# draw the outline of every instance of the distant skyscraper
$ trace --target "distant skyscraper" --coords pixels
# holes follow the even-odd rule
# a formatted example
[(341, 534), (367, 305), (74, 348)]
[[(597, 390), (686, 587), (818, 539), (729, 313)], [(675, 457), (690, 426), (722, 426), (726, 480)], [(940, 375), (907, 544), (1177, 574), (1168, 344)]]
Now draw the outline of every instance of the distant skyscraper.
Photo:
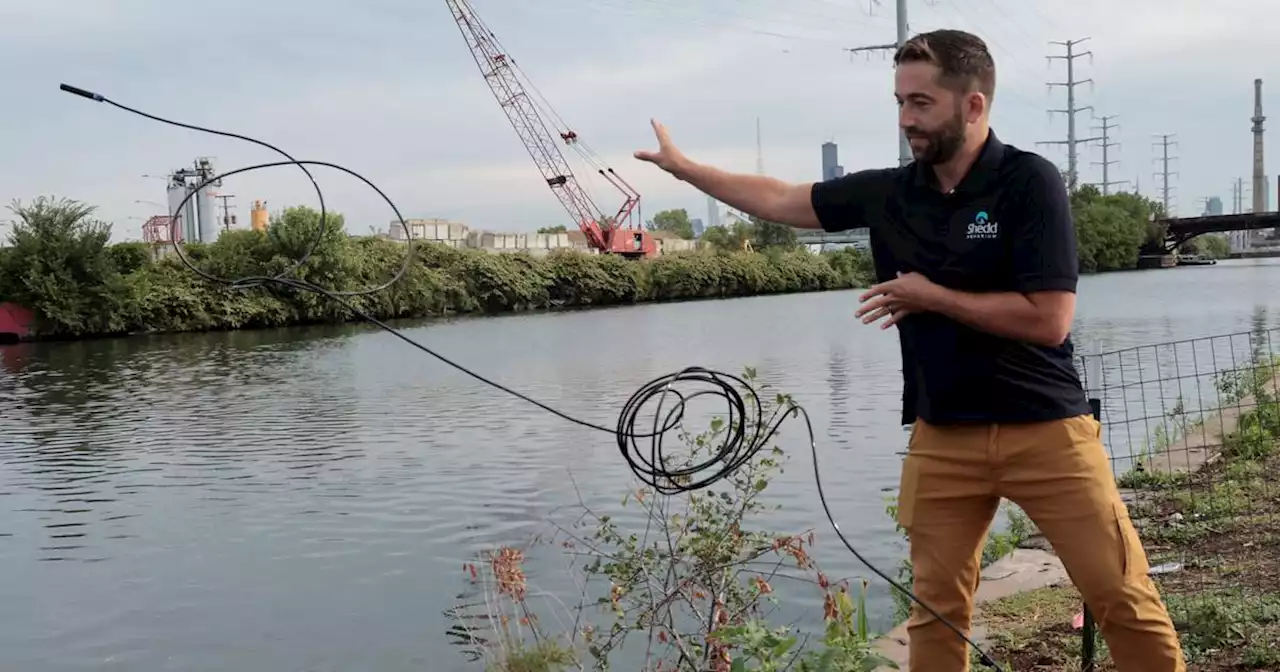
[(1223, 214), (1223, 205), (1221, 199), (1215, 196), (1207, 199), (1204, 214), (1207, 216), (1219, 216)]
[(721, 224), (719, 213), (719, 205), (715, 198), (714, 198), (709, 195), (707, 196), (708, 212), (708, 219), (706, 223), (706, 227), (711, 227), (720, 226)]
[(701, 237), (705, 230), (705, 226), (701, 218), (691, 218), (690, 221), (694, 237), (697, 238)]
[(843, 170), (838, 161), (838, 146), (833, 142), (824, 142), (821, 147), (822, 153), (822, 178), (824, 181), (836, 178), (843, 174)]

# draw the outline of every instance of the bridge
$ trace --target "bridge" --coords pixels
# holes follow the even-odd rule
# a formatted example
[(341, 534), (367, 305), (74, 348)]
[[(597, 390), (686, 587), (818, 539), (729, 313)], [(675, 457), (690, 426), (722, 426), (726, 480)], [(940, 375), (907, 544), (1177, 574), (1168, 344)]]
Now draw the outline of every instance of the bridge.
[[(1169, 218), (1157, 221), (1166, 227), (1165, 251), (1170, 253), (1193, 238), (1210, 233), (1280, 228), (1280, 213), (1271, 212), (1177, 218)], [(833, 233), (809, 230), (797, 231), (797, 242), (808, 245), (844, 244), (856, 247), (867, 247), (869, 240), (869, 230), (864, 228)]]
[(1163, 219), (1157, 222), (1166, 226), (1165, 252), (1173, 252), (1181, 245), (1198, 236), (1211, 233), (1280, 228), (1280, 213), (1270, 212), (1266, 213), (1252, 213)]
[(850, 245), (857, 248), (865, 248), (869, 246), (869, 228), (858, 228), (850, 230), (832, 233), (810, 230), (796, 230), (796, 239), (798, 243), (806, 245)]

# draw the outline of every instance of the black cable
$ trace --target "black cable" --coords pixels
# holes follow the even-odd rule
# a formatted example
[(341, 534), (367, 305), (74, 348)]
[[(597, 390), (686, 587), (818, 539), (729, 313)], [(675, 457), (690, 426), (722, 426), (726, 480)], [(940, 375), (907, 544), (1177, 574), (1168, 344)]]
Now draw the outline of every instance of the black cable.
[[(205, 279), (239, 289), (275, 284), (320, 294), (340, 304), (361, 319), (376, 326), (413, 347), (468, 376), (574, 424), (614, 435), (621, 454), (637, 478), (660, 494), (672, 495), (708, 488), (751, 460), (777, 433), (788, 415), (802, 415), (808, 434), (818, 495), (825, 514), (841, 542), (863, 565), (945, 625), (979, 654), (982, 664), (992, 669), (1000, 669), (993, 659), (967, 635), (913, 593), (865, 559), (842, 532), (829, 507), (821, 481), (815, 432), (806, 409), (792, 402), (785, 408), (778, 407), (766, 421), (758, 394), (743, 378), (694, 366), (654, 379), (636, 391), (623, 406), (614, 429), (578, 419), (484, 376), (440, 354), (353, 305), (348, 299), (386, 289), (405, 275), (412, 257), (413, 244), (408, 225), (391, 198), (364, 176), (334, 163), (298, 160), (273, 145), (249, 137), (173, 121), (124, 106), (101, 95), (63, 83), (61, 90), (163, 123), (187, 129), (243, 140), (276, 151), (288, 160), (243, 167), (206, 179), (172, 211), (171, 226), (176, 227), (177, 215), (194, 195), (208, 184), (233, 175), (271, 167), (296, 166), (310, 178), (319, 199), (321, 224), (317, 237), (302, 258), (279, 275), (232, 279), (218, 278), (196, 267), (182, 252), (174, 234), (169, 237), (183, 264)], [(319, 243), (327, 223), (323, 194), (307, 166), (323, 166), (343, 172), (371, 187), (392, 210), (410, 242), (404, 264), (390, 280), (376, 287), (353, 292), (337, 292), (289, 275), (308, 259)], [(671, 467), (663, 449), (663, 436), (680, 426), (688, 402), (703, 396), (720, 397), (728, 406), (728, 430), (721, 445), (703, 462), (683, 467)], [(657, 402), (652, 432), (636, 432), (642, 411), (649, 402)], [(748, 438), (745, 430), (749, 408), (754, 409), (753, 432)], [(685, 392), (680, 387), (699, 383), (703, 388)], [(650, 439), (647, 456), (637, 440)], [(675, 399), (664, 415), (662, 411), (669, 394)]]

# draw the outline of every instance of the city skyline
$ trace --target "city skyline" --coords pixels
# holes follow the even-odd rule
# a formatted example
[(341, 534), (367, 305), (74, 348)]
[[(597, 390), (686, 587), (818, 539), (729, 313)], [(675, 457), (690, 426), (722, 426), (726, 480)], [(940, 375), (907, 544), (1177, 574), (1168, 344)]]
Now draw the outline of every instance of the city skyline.
[[(440, 217), (491, 230), (527, 231), (568, 222), (484, 85), (442, 2), (403, 7), (380, 2), (317, 16), (293, 0), (267, 4), (232, 0), (214, 17), (194, 7), (131, 4), (124, 23), (120, 13), (67, 0), (15, 0), (0, 7), (0, 68), (20, 104), (0, 110), (0, 135), (9, 159), (0, 171), (0, 198), (7, 202), (44, 195), (66, 196), (100, 206), (99, 216), (116, 224), (116, 239), (141, 237), (137, 223), (159, 212), (136, 201), (163, 201), (163, 181), (146, 179), (211, 155), (223, 170), (277, 158), (255, 147), (160, 125), (57, 91), (59, 81), (82, 86), (155, 114), (262, 138), (300, 157), (341, 163), (367, 176), (392, 196), (407, 217)], [(792, 182), (821, 179), (819, 145), (836, 142), (845, 172), (896, 165), (897, 138), (891, 67), (885, 55), (851, 56), (844, 49), (893, 40), (892, 3), (876, 9), (821, 0), (682, 3), (658, 0), (641, 7), (563, 0), (535, 6), (503, 0), (476, 0), (477, 9), (546, 99), (605, 160), (641, 192), (643, 217), (671, 207), (703, 213), (706, 196), (630, 156), (654, 144), (647, 120), (658, 117), (689, 156), (728, 170), (756, 172), (758, 118), (767, 173)], [(1066, 152), (1035, 143), (1066, 138), (1062, 94), (1044, 86), (1065, 76), (1052, 42), (1085, 38), (1094, 58), (1078, 60), (1080, 105), (1120, 120), (1109, 155), (1111, 180), (1127, 179), (1156, 199), (1151, 137), (1173, 133), (1179, 141), (1176, 186), (1183, 214), (1193, 214), (1198, 198), (1217, 195), (1229, 204), (1236, 179), (1250, 183), (1253, 79), (1280, 83), (1280, 66), (1234, 56), (1246, 49), (1262, 50), (1280, 7), (1254, 6), (1227, 13), (1189, 0), (1136, 0), (1121, 7), (1090, 0), (1068, 7), (1046, 0), (944, 0), (911, 3), (911, 33), (949, 26), (974, 31), (990, 44), (1000, 74), (991, 125), (1004, 141), (1038, 152), (1065, 168)], [(229, 177), (225, 189), (244, 205), (262, 198), (279, 207), (316, 204), (308, 181), (296, 171), (278, 170)], [(329, 206), (345, 214), (353, 233), (387, 225), (393, 214), (359, 183), (331, 171), (316, 171)], [(615, 209), (617, 194), (582, 166), (574, 166), (603, 211)], [(1101, 181), (1097, 142), (1078, 146), (1081, 183)], [(180, 27), (194, 24), (219, 37), (217, 50), (193, 49)], [(201, 71), (220, 77), (203, 95), (188, 95)], [(582, 36), (605, 45), (582, 60)], [(1078, 119), (1082, 134), (1100, 122), (1085, 111)], [(279, 34), (308, 35), (309, 39), (280, 41)]]

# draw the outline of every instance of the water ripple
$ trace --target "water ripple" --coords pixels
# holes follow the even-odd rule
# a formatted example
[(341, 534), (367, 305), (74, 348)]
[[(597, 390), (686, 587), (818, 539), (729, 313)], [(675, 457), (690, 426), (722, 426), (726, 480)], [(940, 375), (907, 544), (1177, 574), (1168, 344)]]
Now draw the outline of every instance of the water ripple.
[[(562, 422), (408, 350), (388, 335), (358, 326), (0, 347), (0, 572), (0, 668), (49, 670), (378, 669), (383, 671), (462, 668), (461, 658), (445, 644), (443, 612), (464, 587), (459, 567), (471, 552), (497, 544), (520, 544), (570, 519), (579, 500), (634, 530), (644, 528), (638, 511), (618, 508), (622, 493), (635, 486), (609, 437)], [(553, 406), (608, 426), (630, 393), (651, 378), (695, 363), (732, 372), (757, 365), (765, 383), (795, 396), (813, 414), (833, 509), (870, 559), (890, 569), (903, 554), (881, 496), (894, 488), (905, 435), (897, 423), (902, 371), (895, 334), (863, 327), (852, 316), (857, 293), (836, 293), (408, 325), (410, 334)], [(1089, 278), (1083, 283), (1077, 338), (1087, 351), (1248, 328), (1258, 302), (1280, 302), (1277, 267), (1220, 265), (1193, 276), (1174, 271)], [(766, 493), (783, 508), (764, 521), (780, 531), (816, 531), (818, 559), (833, 577), (867, 574), (833, 541), (813, 492), (806, 445), (795, 424), (787, 426), (782, 445), (797, 460)], [(570, 590), (568, 559), (550, 552), (533, 556), (529, 577), (544, 588)], [(1210, 297), (1203, 313), (1184, 304), (1175, 315), (1157, 308), (1181, 277), (1192, 278), (1177, 295)], [(815, 610), (817, 597), (799, 586), (797, 608)], [(594, 343), (626, 343), (625, 350), (581, 347), (583, 333)], [(880, 588), (873, 595), (881, 616), (889, 600)], [(1263, 288), (1250, 294), (1233, 290), (1245, 280)]]

